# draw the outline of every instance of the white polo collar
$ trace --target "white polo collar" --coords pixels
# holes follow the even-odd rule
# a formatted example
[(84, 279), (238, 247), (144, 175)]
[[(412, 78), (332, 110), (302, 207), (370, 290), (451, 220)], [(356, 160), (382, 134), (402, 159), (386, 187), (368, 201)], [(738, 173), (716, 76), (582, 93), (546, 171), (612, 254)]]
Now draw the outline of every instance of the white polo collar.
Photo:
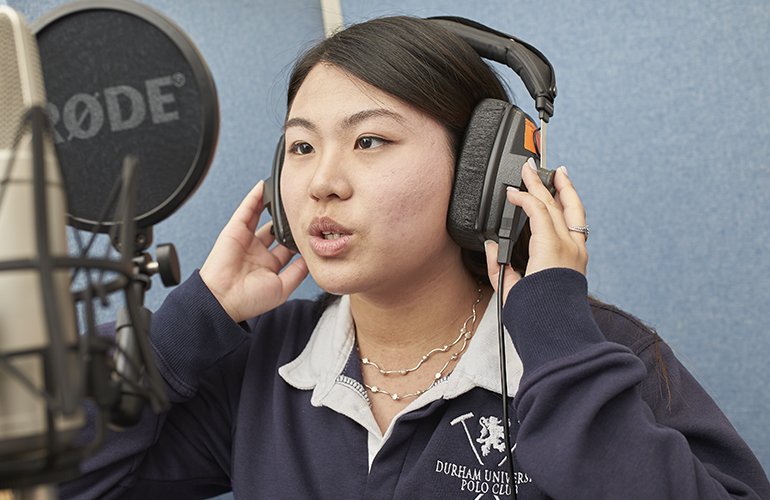
[[(360, 367), (350, 367), (346, 370), (347, 363), (359, 363), (358, 356), (352, 352), (355, 345), (355, 334), (348, 296), (343, 296), (324, 312), (302, 353), (294, 360), (279, 368), (279, 374), (287, 383), (300, 390), (312, 390), (311, 405), (318, 407), (325, 406), (354, 420), (369, 431), (370, 464), (377, 451), (391, 433), (392, 427), (382, 434), (371, 411), (369, 399), (361, 381), (350, 376), (349, 372), (360, 373)], [(496, 293), (491, 299), (470, 343), (454, 370), (409, 404), (393, 421), (401, 415), (423, 407), (441, 398), (448, 399), (455, 398), (477, 387), (501, 394), (497, 324)], [(523, 368), (509, 335), (506, 330), (505, 339), (509, 397), (513, 397), (517, 391)]]

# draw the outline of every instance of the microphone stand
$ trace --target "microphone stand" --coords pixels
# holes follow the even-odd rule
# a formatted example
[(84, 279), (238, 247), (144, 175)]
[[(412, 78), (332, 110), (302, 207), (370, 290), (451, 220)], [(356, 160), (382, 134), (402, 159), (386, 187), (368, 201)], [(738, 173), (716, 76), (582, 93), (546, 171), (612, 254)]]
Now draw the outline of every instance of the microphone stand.
[[(116, 323), (116, 347), (114, 355), (115, 371), (121, 379), (120, 398), (110, 411), (110, 426), (119, 430), (133, 426), (138, 422), (144, 407), (144, 399), (148, 398), (156, 412), (168, 409), (169, 405), (162, 388), (162, 379), (153, 360), (152, 350), (148, 337), (151, 321), (151, 311), (144, 307), (145, 294), (151, 287), (150, 275), (159, 273), (165, 286), (175, 286), (182, 280), (176, 252), (172, 244), (159, 245), (156, 252), (159, 260), (155, 261), (144, 251), (152, 244), (152, 227), (135, 228), (134, 218), (136, 202), (137, 175), (136, 158), (126, 156), (123, 172), (121, 198), (118, 206), (123, 208), (123, 219), (118, 236), (114, 230), (112, 241), (114, 247), (122, 253), (123, 260), (133, 262), (135, 270), (132, 283), (126, 291), (126, 303), (118, 312)], [(143, 364), (147, 381), (157, 390), (145, 391), (140, 385)]]
[[(147, 334), (150, 329), (152, 312), (143, 305), (146, 293), (151, 287), (150, 275), (160, 274), (165, 287), (176, 286), (181, 280), (179, 262), (174, 246), (170, 244), (158, 245), (156, 251), (157, 261), (153, 261), (150, 255), (145, 252), (152, 242), (152, 227), (139, 229), (131, 240), (135, 242), (135, 256), (131, 259), (135, 266), (133, 281), (126, 293), (126, 305), (119, 309), (115, 326), (116, 334), (116, 348), (114, 356), (115, 370), (122, 380), (120, 401), (110, 409), (110, 426), (116, 429), (125, 429), (136, 424), (141, 416), (145, 401), (149, 397), (155, 411), (162, 411), (168, 407), (167, 401), (153, 392), (147, 393), (137, 391), (141, 376), (142, 360), (152, 359), (152, 351)], [(160, 383), (160, 376), (154, 363), (144, 363), (148, 377)], [(120, 249), (121, 244), (116, 241), (116, 247)]]

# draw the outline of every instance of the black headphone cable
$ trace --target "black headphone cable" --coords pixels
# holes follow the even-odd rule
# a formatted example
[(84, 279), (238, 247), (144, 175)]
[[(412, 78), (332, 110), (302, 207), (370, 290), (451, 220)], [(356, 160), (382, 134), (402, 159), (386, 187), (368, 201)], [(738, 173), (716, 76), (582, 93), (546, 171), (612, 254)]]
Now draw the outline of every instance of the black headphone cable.
[(508, 463), (509, 485), (511, 492), (511, 499), (516, 500), (516, 486), (514, 478), (512, 451), (510, 440), (510, 430), (507, 399), (507, 376), (505, 346), (505, 334), (502, 319), (503, 300), (502, 292), (503, 280), (505, 265), (501, 264), (498, 281), (498, 293), (497, 297), (498, 319), (498, 334), (500, 365), (501, 389), (503, 405), (502, 414), (506, 459)]
[(506, 199), (499, 232), (498, 261), (499, 266), (497, 294), (498, 337), (500, 365), (501, 393), (503, 404), (502, 415), (506, 457), (508, 464), (509, 484), (512, 500), (516, 500), (516, 486), (510, 437), (510, 428), (508, 412), (508, 405), (507, 372), (505, 346), (505, 332), (502, 318), (503, 306), (503, 289), (505, 269), (511, 262), (512, 250), (515, 239), (511, 239), (516, 212), (521, 209)]

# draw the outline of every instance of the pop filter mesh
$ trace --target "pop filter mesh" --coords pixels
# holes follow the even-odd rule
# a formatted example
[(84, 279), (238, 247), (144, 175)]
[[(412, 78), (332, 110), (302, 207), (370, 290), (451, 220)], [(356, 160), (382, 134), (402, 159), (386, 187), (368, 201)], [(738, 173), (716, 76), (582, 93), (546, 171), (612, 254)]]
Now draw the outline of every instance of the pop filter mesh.
[[(218, 131), (218, 110), (213, 114), (214, 124), (210, 123), (212, 113), (206, 107), (217, 106), (213, 85), (202, 92), (199, 83), (201, 75), (192, 65), (205, 66), (204, 61), (190, 61), (191, 52), (183, 53), (175, 40), (168, 34), (173, 25), (160, 23), (162, 29), (145, 19), (121, 10), (91, 9), (63, 15), (38, 29), (37, 35), (48, 101), (48, 113), (67, 191), (71, 221), (75, 226), (88, 229), (98, 218), (121, 171), (124, 157), (130, 154), (138, 159), (137, 226), (142, 227), (156, 223), (172, 213), (200, 183), (210, 164)], [(108, 226), (115, 221), (111, 210), (107, 218)]]

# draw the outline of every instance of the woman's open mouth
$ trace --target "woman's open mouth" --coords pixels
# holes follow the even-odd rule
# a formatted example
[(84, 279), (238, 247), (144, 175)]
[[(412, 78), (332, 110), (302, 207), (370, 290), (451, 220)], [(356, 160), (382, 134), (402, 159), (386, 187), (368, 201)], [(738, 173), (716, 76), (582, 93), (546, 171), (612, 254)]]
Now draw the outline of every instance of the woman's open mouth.
[(309, 240), (311, 248), (315, 254), (321, 257), (334, 257), (344, 252), (352, 239), (352, 233), (339, 224), (335, 221), (327, 217), (313, 219), (308, 231), (310, 236)]

